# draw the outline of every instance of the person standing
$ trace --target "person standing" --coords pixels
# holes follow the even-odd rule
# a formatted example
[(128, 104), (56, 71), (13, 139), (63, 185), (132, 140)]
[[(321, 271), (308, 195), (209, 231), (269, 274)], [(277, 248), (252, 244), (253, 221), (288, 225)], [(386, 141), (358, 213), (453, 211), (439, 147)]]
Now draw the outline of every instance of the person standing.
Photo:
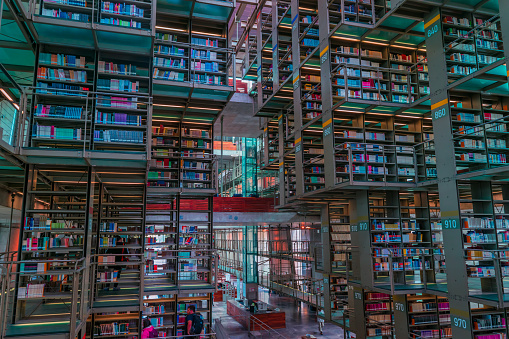
[(158, 338), (159, 334), (157, 330), (154, 327), (151, 322), (148, 318), (143, 318), (142, 320), (143, 326), (143, 330), (141, 338), (143, 339), (150, 338)]
[(185, 321), (185, 335), (192, 335), (189, 337), (184, 337), (187, 339), (199, 339), (201, 333), (203, 329), (203, 319), (200, 313), (196, 313), (196, 308), (193, 304), (187, 307), (187, 313)]

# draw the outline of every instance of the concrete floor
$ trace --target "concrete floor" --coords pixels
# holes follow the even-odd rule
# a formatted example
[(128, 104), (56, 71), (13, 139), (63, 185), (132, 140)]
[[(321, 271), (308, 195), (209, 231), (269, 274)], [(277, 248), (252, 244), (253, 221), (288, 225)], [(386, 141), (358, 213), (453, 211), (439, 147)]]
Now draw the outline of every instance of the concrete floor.
[[(259, 289), (259, 299), (267, 303), (273, 307), (277, 307), (286, 313), (286, 329), (277, 329), (278, 332), (289, 339), (299, 339), (306, 334), (310, 334), (322, 339), (344, 339), (343, 331), (340, 327), (326, 323), (323, 331), (323, 335), (319, 335), (316, 311), (307, 305), (302, 303), (295, 303), (292, 298), (284, 297), (279, 297), (274, 294), (269, 295), (267, 289)], [(238, 323), (226, 314), (226, 302), (216, 302), (213, 311), (213, 318), (220, 318), (231, 339), (248, 339), (248, 332)]]

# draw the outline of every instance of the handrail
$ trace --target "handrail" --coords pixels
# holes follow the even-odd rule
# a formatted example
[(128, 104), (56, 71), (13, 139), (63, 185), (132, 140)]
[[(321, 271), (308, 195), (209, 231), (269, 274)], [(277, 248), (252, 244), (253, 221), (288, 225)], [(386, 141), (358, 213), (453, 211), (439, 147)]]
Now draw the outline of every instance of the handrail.
[(257, 325), (263, 329), (260, 330), (277, 335), (275, 338), (290, 339), (278, 331), (257, 318), (256, 317), (241, 315), (230, 315), (228, 316), (224, 316), (219, 318), (219, 321), (222, 322), (222, 320), (228, 318), (232, 318), (236, 321), (240, 323), (239, 319), (240, 320), (242, 320), (247, 321), (248, 325), (248, 331), (253, 331), (251, 328), (251, 324), (256, 325)]

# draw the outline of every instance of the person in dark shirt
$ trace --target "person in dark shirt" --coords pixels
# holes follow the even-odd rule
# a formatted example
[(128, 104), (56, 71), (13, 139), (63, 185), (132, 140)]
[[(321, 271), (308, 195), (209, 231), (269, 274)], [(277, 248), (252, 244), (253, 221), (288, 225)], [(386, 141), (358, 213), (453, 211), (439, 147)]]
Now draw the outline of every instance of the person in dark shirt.
[[(192, 335), (191, 331), (196, 310), (195, 306), (194, 305), (190, 305), (187, 309), (187, 314), (185, 320), (185, 331), (184, 331), (186, 335)], [(184, 337), (187, 339), (199, 339), (200, 335), (195, 335), (197, 336)]]

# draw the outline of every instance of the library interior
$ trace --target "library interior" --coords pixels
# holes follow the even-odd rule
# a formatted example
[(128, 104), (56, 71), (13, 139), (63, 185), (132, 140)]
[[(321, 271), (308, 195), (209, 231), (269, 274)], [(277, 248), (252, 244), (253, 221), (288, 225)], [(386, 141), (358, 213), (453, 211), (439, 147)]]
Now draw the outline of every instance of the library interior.
[(312, 339), (509, 339), (509, 89), (509, 10), (509, 0), (0, 0), (0, 339)]

